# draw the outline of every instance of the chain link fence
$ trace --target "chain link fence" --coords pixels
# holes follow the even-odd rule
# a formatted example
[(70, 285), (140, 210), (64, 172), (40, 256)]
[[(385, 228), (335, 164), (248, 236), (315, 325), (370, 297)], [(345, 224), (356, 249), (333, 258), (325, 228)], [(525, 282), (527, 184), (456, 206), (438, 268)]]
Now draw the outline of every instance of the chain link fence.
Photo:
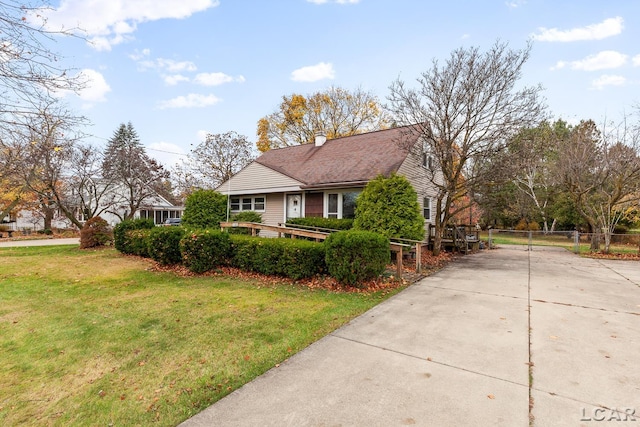
[[(604, 250), (605, 246), (605, 237), (604, 233), (582, 233), (578, 231), (556, 231), (550, 232), (491, 229), (483, 233), (483, 237), (486, 236), (489, 248), (494, 248), (500, 244), (514, 244), (527, 245), (530, 250), (534, 246), (556, 246), (563, 247), (577, 254), (582, 253), (591, 252), (592, 243), (596, 238), (600, 251)], [(611, 234), (610, 252), (625, 253), (640, 253), (640, 234)]]

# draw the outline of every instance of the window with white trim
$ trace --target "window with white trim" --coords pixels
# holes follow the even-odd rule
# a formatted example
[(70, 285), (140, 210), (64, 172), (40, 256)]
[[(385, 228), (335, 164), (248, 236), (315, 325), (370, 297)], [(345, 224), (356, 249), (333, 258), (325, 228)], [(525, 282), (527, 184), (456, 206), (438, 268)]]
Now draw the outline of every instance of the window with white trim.
[(427, 142), (423, 142), (422, 151), (422, 157), (421, 162), (423, 167), (428, 169), (433, 171), (434, 161), (429, 144)]
[(431, 198), (429, 198), (425, 197), (424, 199), (423, 197), (423, 215), (425, 219), (430, 221), (431, 219)]
[(348, 191), (343, 192), (325, 193), (325, 218), (355, 218), (355, 213), (356, 200), (360, 192)]
[(266, 207), (266, 197), (262, 195), (260, 196), (254, 196), (232, 197), (230, 199), (230, 210), (233, 212), (247, 211), (251, 211), (264, 212)]

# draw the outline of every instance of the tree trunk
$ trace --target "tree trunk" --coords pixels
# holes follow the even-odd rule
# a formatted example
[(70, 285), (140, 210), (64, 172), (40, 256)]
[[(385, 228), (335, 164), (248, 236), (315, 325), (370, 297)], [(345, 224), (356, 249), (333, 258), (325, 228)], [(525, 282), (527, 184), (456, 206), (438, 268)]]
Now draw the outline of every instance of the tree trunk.
[(436, 227), (435, 232), (433, 248), (433, 255), (437, 257), (440, 253), (442, 244), (442, 234), (438, 227)]
[(54, 210), (50, 208), (45, 207), (43, 210), (44, 216), (44, 230), (51, 230), (52, 226), (52, 223), (54, 215)]
[(592, 230), (591, 241), (590, 250), (593, 252), (598, 252), (600, 249), (600, 231), (598, 227), (597, 226), (589, 225)]
[(609, 253), (610, 249), (612, 234), (611, 230), (607, 228), (604, 233), (605, 246), (604, 247), (604, 253)]

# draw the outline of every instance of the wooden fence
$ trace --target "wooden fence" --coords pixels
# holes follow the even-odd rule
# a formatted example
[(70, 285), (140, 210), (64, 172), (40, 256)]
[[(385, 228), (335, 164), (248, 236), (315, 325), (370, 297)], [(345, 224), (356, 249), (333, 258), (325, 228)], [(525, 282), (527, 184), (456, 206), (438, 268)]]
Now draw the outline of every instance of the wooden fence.
[[(222, 230), (229, 228), (246, 228), (250, 229), (253, 236), (258, 235), (257, 230), (263, 230), (275, 232), (281, 237), (287, 235), (294, 239), (298, 237), (305, 237), (314, 239), (317, 241), (324, 241), (330, 233), (338, 230), (315, 229), (292, 227), (281, 224), (277, 226), (251, 222), (221, 222), (220, 226)], [(410, 252), (412, 247), (415, 246), (416, 260), (416, 271), (420, 274), (422, 270), (421, 261), (422, 247), (428, 243), (424, 242), (401, 239), (394, 239), (390, 243), (390, 250), (396, 254), (396, 274), (398, 278), (402, 278), (403, 265), (402, 261), (404, 252)]]

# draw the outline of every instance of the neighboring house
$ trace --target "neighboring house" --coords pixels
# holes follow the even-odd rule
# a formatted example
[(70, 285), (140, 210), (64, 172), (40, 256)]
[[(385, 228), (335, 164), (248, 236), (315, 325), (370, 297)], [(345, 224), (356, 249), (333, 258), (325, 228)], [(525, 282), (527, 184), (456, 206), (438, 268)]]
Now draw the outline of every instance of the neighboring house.
[[(180, 218), (184, 211), (184, 207), (174, 205), (159, 194), (146, 198), (139, 210), (134, 214), (134, 218), (151, 218), (157, 226), (169, 218)], [(127, 205), (123, 202), (124, 198), (119, 193), (125, 190), (114, 185), (107, 195), (102, 197), (99, 208), (99, 216), (104, 219), (112, 226), (122, 222), (120, 218), (126, 216)], [(5, 224), (14, 230), (42, 230), (44, 226), (44, 220), (37, 210), (20, 210), (4, 219)], [(52, 222), (52, 228), (73, 228), (73, 224), (57, 209)], [(77, 208), (74, 216), (82, 222), (88, 219), (83, 213), (81, 208)]]
[(308, 144), (269, 150), (216, 189), (221, 193), (229, 196), (231, 215), (248, 209), (262, 214), (263, 223), (274, 225), (285, 222), (290, 218), (306, 217), (353, 218), (356, 198), (368, 182), (379, 175), (389, 176), (393, 173), (405, 176), (412, 184), (418, 195), (418, 201), (425, 219), (425, 228), (431, 223), (434, 213), (432, 208), (436, 191), (431, 183), (431, 178), (434, 174), (432, 157), (424, 149), (418, 134), (410, 132), (410, 127), (400, 127), (329, 140), (319, 133), (314, 144)]

